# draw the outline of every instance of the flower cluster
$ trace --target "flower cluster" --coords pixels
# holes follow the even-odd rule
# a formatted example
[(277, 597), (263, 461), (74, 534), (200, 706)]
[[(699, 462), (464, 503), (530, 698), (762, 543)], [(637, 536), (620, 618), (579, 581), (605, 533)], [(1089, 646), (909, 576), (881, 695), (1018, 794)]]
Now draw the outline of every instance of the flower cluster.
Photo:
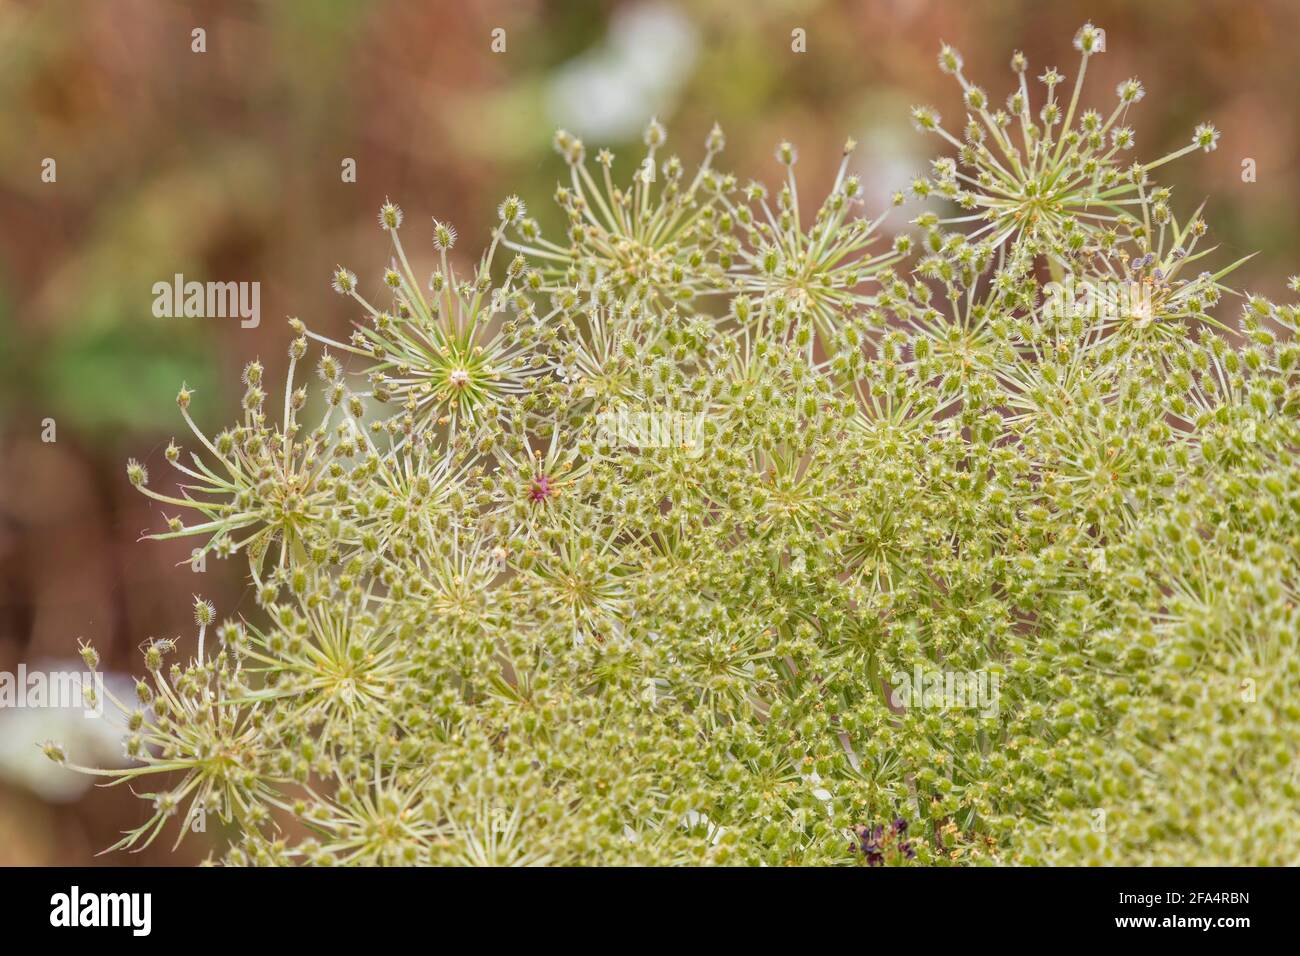
[[(227, 862), (272, 864), (879, 863), (1295, 863), (1300, 727), (1300, 307), (1242, 295), (1226, 283), (1236, 263), (1218, 263), (1200, 208), (1187, 215), (1151, 173), (1182, 153), (1213, 149), (1219, 134), (1206, 125), (1176, 154), (1141, 163), (1128, 119), (1144, 88), (1129, 80), (1106, 111), (1087, 109), (1083, 71), (1101, 46), (1090, 24), (1075, 39), (1082, 58), (1074, 84), (1050, 68), (1034, 84), (1021, 54), (1004, 108), (964, 76), (960, 55), (945, 45), (939, 65), (960, 82), (966, 119), (957, 136), (927, 107), (913, 115), (946, 149), (911, 191), (951, 209), (918, 213), (913, 236), (882, 242), (846, 151), (838, 176), (811, 218), (799, 198), (793, 146), (776, 149), (783, 177), (774, 194), (718, 170), (724, 136), (710, 133), (699, 169), (689, 174), (656, 121), (646, 130), (644, 155), (624, 164), (562, 132), (564, 235), (546, 236), (516, 196), (502, 201), (488, 251), (469, 272), (455, 268), (455, 229), (435, 221), (428, 281), (406, 255), (403, 210), (385, 202), (378, 219), (393, 248), (374, 296), (341, 266), (332, 281), (357, 322), (346, 342), (292, 324), (282, 408), (268, 408), (262, 364), (247, 366), (242, 422), (210, 438), (189, 421), (190, 390), (177, 400), (198, 447), (165, 451), (182, 488), (162, 494), (134, 461), (128, 477), (167, 511), (164, 537), (196, 536), (203, 550), (247, 561), (259, 608), (236, 620), (197, 606), (198, 640), (151, 641), (129, 713), (128, 768), (99, 772), (129, 786), (154, 779), (152, 818), (118, 845), (134, 849), (203, 811), (228, 822)], [(321, 402), (294, 380), (314, 341)], [(1082, 309), (1062, 288), (1107, 291)], [(926, 681), (925, 694), (895, 694), (909, 674)]]

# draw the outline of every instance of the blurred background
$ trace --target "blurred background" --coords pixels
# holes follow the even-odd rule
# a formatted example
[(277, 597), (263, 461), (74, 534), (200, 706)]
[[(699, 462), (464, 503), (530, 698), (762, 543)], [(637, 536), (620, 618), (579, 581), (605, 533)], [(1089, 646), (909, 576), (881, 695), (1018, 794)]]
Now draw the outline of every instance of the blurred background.
[[(1261, 251), (1237, 276), (1241, 286), (1276, 297), (1300, 266), (1300, 177), (1297, 173), (1300, 5), (1286, 0), (1173, 0), (1169, 2), (900, 0), (649, 0), (549, 3), (538, 0), (278, 0), (271, 2), (0, 0), (0, 629), (0, 668), (73, 667), (78, 637), (94, 641), (110, 674), (141, 673), (138, 644), (151, 637), (192, 637), (192, 594), (212, 599), (222, 617), (252, 610), (239, 561), (209, 559), (202, 574), (188, 567), (189, 544), (138, 541), (163, 525), (159, 509), (129, 487), (123, 466), (130, 455), (151, 467), (160, 491), (174, 484), (161, 452), (172, 435), (187, 443), (173, 398), (183, 380), (196, 391), (191, 411), (205, 429), (235, 421), (242, 364), (260, 355), (273, 382), (284, 372), (288, 314), (338, 336), (356, 316), (328, 286), (332, 267), (342, 262), (375, 288), (389, 248), (374, 218), (386, 196), (404, 206), (408, 251), (418, 251), (431, 216), (453, 222), (461, 235), (455, 252), (466, 267), (476, 260), (501, 198), (516, 191), (548, 232), (560, 228), (550, 198), (564, 168), (549, 146), (557, 125), (615, 151), (626, 179), (646, 120), (658, 114), (688, 169), (698, 160), (708, 127), (720, 120), (729, 140), (720, 164), (742, 178), (774, 178), (773, 146), (784, 137), (798, 144), (801, 197), (812, 207), (831, 182), (846, 137), (860, 141), (856, 162), (874, 211), (937, 151), (938, 141), (911, 131), (907, 107), (928, 102), (949, 118), (961, 116), (958, 86), (934, 65), (940, 39), (964, 53), (967, 75), (1000, 103), (1011, 87), (1010, 53), (1025, 50), (1034, 75), (1053, 65), (1073, 79), (1078, 57), (1069, 42), (1086, 19), (1107, 30), (1107, 51), (1089, 65), (1089, 104), (1109, 113), (1116, 82), (1138, 75), (1148, 94), (1130, 115), (1144, 160), (1183, 146), (1196, 122), (1213, 121), (1223, 133), (1216, 153), (1197, 153), (1162, 171), (1184, 216), (1202, 200), (1225, 261)], [(44, 760), (35, 742), (55, 737), (85, 761), (114, 762), (122, 755), (113, 725), (70, 712), (0, 709), (0, 864), (84, 864), (149, 812), (124, 786), (104, 791)], [(243, 329), (236, 318), (155, 318), (153, 284), (179, 273), (187, 280), (261, 282), (261, 326)], [(147, 852), (99, 857), (105, 863), (193, 863), (207, 856), (215, 827), (171, 852), (172, 828)], [(806, 53), (792, 52), (794, 29), (806, 31)], [(1245, 158), (1255, 160), (1256, 182), (1242, 181)], [(342, 179), (344, 160), (355, 160), (356, 182)], [(203, 29), (205, 52), (194, 52), (194, 29)], [(906, 206), (890, 222), (906, 229)]]

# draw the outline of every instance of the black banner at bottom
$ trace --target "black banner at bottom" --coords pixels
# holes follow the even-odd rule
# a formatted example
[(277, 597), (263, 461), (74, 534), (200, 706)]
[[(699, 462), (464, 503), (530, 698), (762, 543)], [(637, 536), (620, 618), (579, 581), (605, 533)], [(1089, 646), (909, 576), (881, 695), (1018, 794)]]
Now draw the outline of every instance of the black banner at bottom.
[(810, 943), (823, 931), (843, 940), (937, 944), (944, 940), (1053, 938), (1065, 942), (1128, 938), (1184, 944), (1193, 937), (1228, 945), (1258, 931), (1285, 932), (1294, 924), (1294, 871), (1283, 869), (957, 869), (743, 870), (317, 870), (63, 868), (0, 870), (0, 916), (6, 931), (124, 945), (202, 941), (208, 932), (266, 947), (407, 937), (425, 938), (432, 922), (441, 932), (489, 934), (480, 941), (497, 946), (513, 933), (527, 931), (539, 945), (547, 934), (587, 934), (610, 943), (609, 930), (650, 939), (669, 931), (678, 943), (737, 939), (787, 928)]

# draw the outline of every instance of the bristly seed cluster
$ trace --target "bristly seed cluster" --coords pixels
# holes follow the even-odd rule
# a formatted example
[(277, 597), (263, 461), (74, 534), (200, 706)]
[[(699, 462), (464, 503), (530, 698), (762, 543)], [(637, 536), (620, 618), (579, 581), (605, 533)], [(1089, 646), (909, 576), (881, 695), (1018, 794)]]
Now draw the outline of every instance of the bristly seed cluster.
[[(1082, 58), (1074, 81), (1014, 56), (1012, 92), (1001, 102), (967, 79), (959, 53), (944, 45), (938, 64), (961, 84), (961, 123), (919, 106), (912, 119), (946, 147), (909, 191), (945, 201), (914, 218), (915, 235), (883, 243), (850, 167), (851, 142), (830, 192), (812, 213), (797, 192), (795, 147), (781, 143), (776, 188), (741, 183), (715, 166), (725, 141), (715, 128), (698, 169), (687, 171), (654, 121), (641, 158), (620, 161), (561, 131), (554, 141), (569, 170), (554, 196), (567, 220), (563, 235), (545, 235), (516, 195), (502, 201), (487, 253), (467, 272), (453, 265), (456, 230), (442, 221), (415, 227), (433, 243), (431, 275), (407, 258), (403, 210), (386, 201), (377, 217), (393, 248), (374, 294), (340, 265), (332, 286), (356, 312), (355, 332), (338, 342), (293, 323), (284, 395), (270, 396), (261, 363), (247, 366), (241, 420), (212, 437), (193, 425), (188, 388), (177, 403), (198, 444), (166, 449), (181, 490), (164, 494), (135, 461), (128, 478), (167, 512), (167, 537), (196, 537), (203, 553), (246, 557), (260, 611), (233, 621), (196, 596), (197, 641), (149, 641), (128, 718), (127, 769), (94, 771), (152, 801), (153, 816), (116, 845), (136, 849), (205, 812), (231, 825), (228, 862), (339, 864), (912, 864), (960, 863), (1295, 864), (1300, 704), (1300, 343), (1300, 310), (1230, 289), (1198, 209), (1188, 215), (1151, 173), (1180, 154), (1215, 148), (1219, 133), (1202, 125), (1182, 151), (1144, 163), (1128, 114), (1144, 93), (1136, 79), (1091, 109), (1083, 79), (1100, 34), (1089, 24), (1074, 39)], [(996, 699), (976, 708), (941, 692), (951, 674), (987, 677)], [(658, 417), (689, 424), (652, 443), (607, 424)], [(915, 675), (941, 678), (900, 704), (899, 685)], [(319, 382), (294, 384), (309, 361)]]

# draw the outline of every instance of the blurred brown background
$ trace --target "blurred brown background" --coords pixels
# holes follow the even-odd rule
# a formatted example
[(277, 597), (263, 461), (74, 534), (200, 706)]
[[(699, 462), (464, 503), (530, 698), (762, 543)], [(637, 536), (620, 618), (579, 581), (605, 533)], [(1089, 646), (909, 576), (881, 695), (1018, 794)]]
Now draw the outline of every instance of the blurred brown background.
[[(812, 205), (830, 181), (845, 137), (859, 139), (858, 170), (878, 203), (922, 169), (939, 144), (911, 131), (906, 107), (929, 102), (949, 119), (962, 115), (957, 85), (934, 66), (941, 38), (965, 54), (968, 75), (1000, 102), (1011, 87), (1010, 52), (1023, 48), (1036, 74), (1053, 65), (1072, 78), (1078, 62), (1069, 41), (1085, 19), (1106, 28), (1108, 52), (1091, 63), (1088, 103), (1109, 112), (1116, 82), (1137, 74), (1149, 95), (1131, 114), (1142, 159), (1184, 145), (1197, 121), (1213, 121), (1224, 133), (1216, 153), (1196, 154), (1161, 172), (1185, 215), (1203, 198), (1225, 260), (1261, 250), (1238, 276), (1243, 286), (1277, 296), (1300, 258), (1300, 183), (1296, 163), (1300, 5), (1292, 2), (967, 2), (963, 0), (720, 0), (565, 3), (319, 0), (256, 2), (0, 1), (0, 653), (0, 671), (72, 659), (78, 636), (95, 641), (110, 672), (139, 673), (138, 644), (150, 636), (192, 639), (191, 594), (213, 598), (222, 617), (251, 609), (238, 562), (209, 561), (202, 575), (184, 565), (189, 545), (137, 542), (162, 517), (124, 478), (125, 458), (140, 457), (164, 491), (174, 483), (160, 453), (171, 436), (186, 444), (173, 396), (183, 379), (195, 389), (194, 414), (206, 428), (235, 420), (239, 368), (260, 354), (274, 381), (284, 368), (288, 314), (338, 334), (354, 316), (327, 283), (336, 262), (349, 266), (372, 288), (388, 254), (374, 214), (387, 196), (407, 211), (407, 249), (419, 253), (432, 215), (456, 224), (462, 262), (475, 260), (502, 196), (517, 191), (547, 229), (558, 228), (549, 198), (564, 169), (549, 147), (556, 125), (615, 150), (625, 177), (644, 122), (657, 113), (689, 167), (715, 118), (729, 134), (723, 164), (744, 179), (773, 177), (772, 146), (783, 137), (798, 143), (803, 200)], [(84, 863), (148, 812), (125, 788), (86, 792), (83, 781), (45, 763), (33, 743), (53, 735), (100, 761), (120, 756), (110, 725), (0, 708), (0, 864)], [(262, 326), (243, 330), (236, 319), (154, 318), (152, 285), (178, 273), (188, 280), (260, 281)], [(171, 855), (172, 830), (145, 853), (99, 858), (113, 864), (198, 861), (214, 833), (194, 836)], [(806, 29), (807, 53), (791, 52), (792, 29)], [(1257, 161), (1257, 183), (1241, 181), (1243, 158)], [(357, 183), (341, 182), (343, 159), (356, 160)], [(44, 159), (57, 161), (57, 182), (41, 181)], [(194, 28), (206, 30), (206, 53), (191, 51)], [(56, 441), (42, 442), (45, 419), (54, 419)], [(495, 29), (504, 29), (505, 52), (492, 51)]]

